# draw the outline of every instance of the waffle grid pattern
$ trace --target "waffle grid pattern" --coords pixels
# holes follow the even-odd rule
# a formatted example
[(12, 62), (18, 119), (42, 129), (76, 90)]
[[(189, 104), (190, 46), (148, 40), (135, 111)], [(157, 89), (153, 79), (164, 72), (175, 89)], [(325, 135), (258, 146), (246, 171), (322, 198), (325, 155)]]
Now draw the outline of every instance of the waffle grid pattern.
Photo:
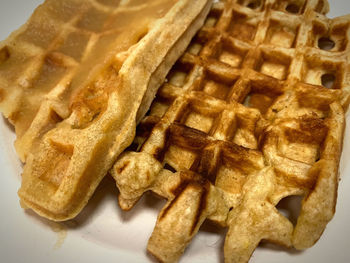
[[(139, 125), (135, 142), (116, 164), (112, 172), (120, 191), (119, 202), (123, 209), (130, 209), (145, 191), (150, 190), (168, 199), (168, 203), (160, 213), (153, 233), (149, 241), (148, 250), (161, 261), (172, 262), (178, 259), (203, 222), (207, 218), (229, 228), (224, 246), (226, 262), (247, 262), (259, 242), (264, 239), (286, 246), (293, 246), (299, 249), (310, 247), (317, 241), (334, 212), (338, 179), (338, 169), (344, 125), (344, 113), (349, 103), (348, 63), (349, 49), (347, 36), (349, 31), (349, 16), (330, 20), (323, 15), (329, 10), (327, 1), (230, 1), (215, 3), (204, 26), (193, 40), (187, 51), (172, 69), (165, 84), (161, 88), (148, 114)], [(304, 197), (300, 215), (295, 226), (277, 210), (276, 206), (282, 198), (299, 195)]]

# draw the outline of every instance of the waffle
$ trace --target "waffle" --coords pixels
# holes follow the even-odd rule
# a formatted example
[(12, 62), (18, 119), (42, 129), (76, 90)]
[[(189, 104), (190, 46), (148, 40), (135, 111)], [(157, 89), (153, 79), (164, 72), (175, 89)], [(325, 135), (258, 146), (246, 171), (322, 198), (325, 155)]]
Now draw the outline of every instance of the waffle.
[(44, 217), (57, 221), (71, 219), (82, 209), (103, 177), (112, 166), (117, 156), (131, 143), (135, 133), (136, 123), (147, 111), (156, 92), (172, 65), (183, 52), (193, 36), (202, 25), (210, 8), (211, 1), (167, 0), (146, 1), (84, 0), (47, 0), (44, 4), (38, 7), (28, 22), (0, 45), (0, 109), (15, 127), (17, 138), (15, 145), (21, 160), (27, 162), (24, 167), (22, 185), (19, 191), (22, 205), (31, 208)]
[[(156, 225), (148, 243), (148, 251), (162, 262), (176, 262), (198, 231), (203, 222), (208, 219), (228, 229), (224, 246), (225, 262), (248, 262), (254, 250), (262, 240), (276, 243), (283, 246), (304, 249), (313, 245), (320, 237), (327, 224), (334, 215), (337, 196), (339, 159), (341, 154), (345, 120), (344, 114), (349, 104), (349, 43), (348, 39), (350, 15), (329, 20), (325, 15), (328, 10), (328, 3), (322, 0), (298, 1), (250, 1), (238, 0), (215, 3), (204, 25), (193, 40), (187, 50), (171, 70), (166, 81), (159, 90), (149, 112), (137, 127), (137, 135), (132, 145), (120, 157), (113, 168), (112, 174), (120, 191), (119, 202), (122, 209), (128, 210), (132, 208), (145, 191), (150, 191), (167, 199), (167, 203), (159, 214)], [(282, 199), (297, 196), (302, 198), (300, 213), (296, 224), (280, 212), (277, 207)]]

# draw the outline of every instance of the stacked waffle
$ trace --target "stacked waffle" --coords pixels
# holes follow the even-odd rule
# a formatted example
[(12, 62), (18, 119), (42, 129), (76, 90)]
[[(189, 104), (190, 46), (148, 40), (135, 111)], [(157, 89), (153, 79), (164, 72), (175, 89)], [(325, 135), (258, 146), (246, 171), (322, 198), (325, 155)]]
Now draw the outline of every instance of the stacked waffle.
[[(215, 3), (209, 13), (210, 1), (170, 0), (158, 1), (70, 0), (47, 0), (21, 29), (11, 35), (0, 47), (0, 109), (16, 128), (16, 148), (20, 157), (25, 163), (22, 184), (19, 194), (23, 205), (52, 220), (61, 221), (75, 217), (86, 204), (99, 183), (118, 158), (111, 172), (120, 191), (119, 203), (123, 210), (130, 210), (145, 191), (151, 191), (167, 199), (167, 203), (160, 213), (148, 246), (148, 251), (162, 262), (176, 262), (206, 219), (228, 228), (224, 249), (226, 262), (247, 262), (261, 239), (299, 249), (310, 247), (317, 241), (335, 211), (338, 181), (338, 170), (345, 124), (344, 115), (350, 101), (348, 36), (350, 16), (331, 19), (325, 18), (328, 8), (327, 0), (229, 0)], [(299, 196), (303, 198), (300, 215), (295, 225), (278, 211), (276, 206), (284, 197)], [(160, 84), (161, 86), (146, 117), (142, 120)], [(206, 19), (205, 23), (189, 45), (190, 40)], [(167, 74), (172, 65), (181, 54), (182, 56)], [(120, 153), (131, 144), (126, 153)], [(135, 134), (136, 124), (141, 120)]]

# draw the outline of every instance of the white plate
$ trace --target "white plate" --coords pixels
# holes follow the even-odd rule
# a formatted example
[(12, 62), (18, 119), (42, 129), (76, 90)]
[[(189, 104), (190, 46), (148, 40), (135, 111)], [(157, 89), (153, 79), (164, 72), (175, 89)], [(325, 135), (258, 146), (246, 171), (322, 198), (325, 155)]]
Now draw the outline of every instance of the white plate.
[[(52, 223), (39, 217), (32, 212), (26, 212), (20, 208), (18, 197), (16, 193), (20, 185), (21, 165), (16, 156), (13, 143), (15, 137), (12, 129), (4, 119), (0, 116), (0, 209), (1, 213), (0, 230), (0, 262), (35, 262), (39, 263), (54, 262), (150, 262), (154, 260), (148, 256), (145, 250), (148, 238), (151, 233), (158, 213), (164, 202), (149, 196), (144, 197), (131, 212), (122, 212), (117, 204), (117, 191), (113, 181), (106, 178), (98, 189), (90, 203), (75, 220), (63, 225)], [(350, 165), (348, 161), (350, 154), (349, 128), (347, 127), (340, 170), (342, 178), (339, 188), (337, 210), (334, 219), (330, 222), (318, 243), (312, 248), (303, 252), (291, 251), (269, 246), (259, 247), (253, 255), (250, 262), (303, 262), (307, 263), (314, 262), (332, 262), (343, 263), (350, 262), (350, 214), (347, 203), (350, 199)], [(222, 247), (225, 231), (206, 224), (194, 239), (182, 258), (180, 262), (223, 262)], [(0, 0), (0, 39), (5, 39), (9, 33), (24, 23), (37, 5), (41, 3), (41, 0)], [(330, 0), (331, 11), (329, 16), (333, 17), (350, 13), (350, 6), (348, 0)], [(350, 123), (349, 113), (346, 120)]]

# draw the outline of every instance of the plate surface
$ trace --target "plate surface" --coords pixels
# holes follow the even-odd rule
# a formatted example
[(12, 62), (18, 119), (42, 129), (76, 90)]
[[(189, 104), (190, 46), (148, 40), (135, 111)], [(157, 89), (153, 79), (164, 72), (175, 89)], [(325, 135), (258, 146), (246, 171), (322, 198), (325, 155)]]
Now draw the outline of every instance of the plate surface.
[[(157, 214), (165, 202), (148, 195), (144, 196), (134, 209), (129, 212), (123, 212), (117, 205), (117, 190), (113, 181), (109, 178), (105, 178), (88, 205), (76, 219), (63, 224), (53, 223), (39, 217), (31, 211), (25, 211), (20, 207), (18, 197), (16, 193), (20, 185), (20, 175), (22, 167), (15, 153), (13, 142), (15, 138), (12, 127), (4, 118), (0, 116), (0, 207), (1, 211), (0, 236), (0, 262), (35, 262), (39, 263), (71, 262), (154, 262), (146, 253), (146, 245), (155, 223)], [(345, 263), (350, 261), (350, 226), (350, 211), (347, 204), (350, 200), (350, 164), (348, 160), (350, 156), (350, 130), (347, 126), (340, 169), (341, 179), (338, 195), (337, 211), (333, 219), (328, 225), (319, 242), (312, 248), (303, 252), (299, 252), (268, 245), (262, 245), (253, 253), (250, 263), (299, 262), (307, 263), (314, 262), (324, 263), (329, 262)], [(196, 236), (182, 258), (181, 262), (201, 263), (208, 262), (223, 262), (222, 247), (225, 231), (210, 224), (206, 223), (201, 229), (200, 233)], [(36, 6), (40, 4), (43, 0), (1, 0), (0, 7), (0, 39), (4, 39), (13, 31), (25, 22)], [(333, 17), (350, 13), (350, 6), (348, 0), (330, 0), (331, 11), (328, 16)], [(350, 117), (348, 112), (346, 123), (350, 124)]]

